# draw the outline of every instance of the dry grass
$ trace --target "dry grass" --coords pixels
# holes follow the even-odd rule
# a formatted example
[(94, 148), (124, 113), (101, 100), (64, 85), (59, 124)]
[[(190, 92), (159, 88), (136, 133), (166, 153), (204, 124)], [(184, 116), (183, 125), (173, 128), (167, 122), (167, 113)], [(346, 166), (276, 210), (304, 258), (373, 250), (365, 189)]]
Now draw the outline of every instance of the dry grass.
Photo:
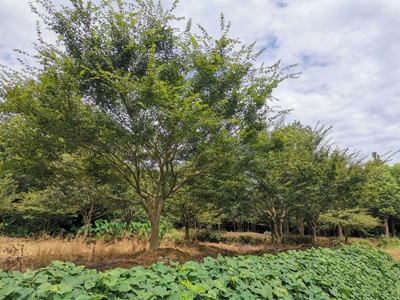
[(117, 240), (107, 243), (102, 239), (91, 242), (86, 242), (80, 239), (76, 239), (70, 240), (58, 238), (52, 238), (45, 236), (35, 240), (31, 239), (20, 239), (0, 237), (0, 268), (7, 271), (12, 270), (17, 270), (24, 271), (27, 269), (36, 269), (46, 266), (54, 260), (69, 261), (79, 265), (95, 265), (111, 259), (122, 259), (128, 257), (137, 252), (144, 250), (148, 248), (147, 242), (131, 238), (121, 240)]
[[(9, 238), (0, 236), (0, 269), (7, 271), (16, 270), (25, 271), (29, 269), (37, 269), (46, 266), (54, 260), (69, 261), (73, 263), (102, 270), (119, 266), (148, 265), (161, 259), (167, 261), (176, 259), (178, 254), (178, 259), (202, 261), (205, 256), (217, 257), (220, 252), (223, 256), (232, 256), (246, 254), (252, 254), (275, 253), (292, 249), (303, 249), (303, 246), (291, 245), (285, 245), (278, 249), (270, 243), (266, 243), (258, 245), (252, 245), (237, 243), (221, 243), (195, 242), (186, 244), (182, 243), (175, 244), (173, 240), (166, 238), (161, 244), (160, 252), (148, 251), (148, 242), (132, 238), (127, 238), (107, 243), (103, 240), (84, 241), (80, 239), (65, 239), (46, 236), (36, 239)], [(400, 248), (381, 249), (391, 255), (395, 260), (400, 261)], [(369, 240), (352, 238), (349, 243), (358, 243), (376, 246), (374, 241)], [(327, 238), (322, 238), (318, 240), (320, 246), (327, 247), (332, 246), (331, 239)], [(224, 233), (233, 236), (243, 235), (244, 233)], [(245, 233), (257, 237), (258, 233)]]
[(380, 249), (383, 251), (391, 255), (396, 261), (400, 261), (400, 249), (396, 248), (398, 249)]

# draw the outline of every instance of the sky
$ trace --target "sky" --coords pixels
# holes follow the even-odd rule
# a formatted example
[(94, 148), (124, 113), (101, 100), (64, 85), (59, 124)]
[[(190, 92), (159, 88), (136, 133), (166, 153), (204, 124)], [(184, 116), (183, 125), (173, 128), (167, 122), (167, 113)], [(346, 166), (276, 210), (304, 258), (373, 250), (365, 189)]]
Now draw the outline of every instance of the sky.
[[(337, 0), (333, 1), (311, 0), (181, 0), (175, 12), (176, 15), (192, 19), (194, 24), (199, 23), (213, 36), (218, 37), (220, 13), (224, 14), (226, 20), (231, 22), (231, 37), (239, 38), (245, 45), (257, 41), (256, 47), (266, 49), (259, 60), (270, 66), (280, 59), (283, 65), (299, 64), (292, 71), (303, 73), (299, 78), (285, 81), (275, 91), (274, 96), (280, 100), (279, 104), (282, 109), (293, 109), (287, 118), (287, 123), (297, 120), (306, 125), (315, 126), (318, 122), (326, 126), (332, 126), (332, 140), (337, 142), (340, 147), (359, 152), (368, 159), (373, 151), (382, 154), (400, 149), (400, 0)], [(18, 68), (17, 54), (12, 51), (16, 48), (29, 52), (33, 51), (32, 43), (36, 41), (35, 26), (36, 16), (30, 12), (27, 0), (0, 0), (0, 64)], [(393, 155), (391, 164), (400, 162), (400, 153)], [(165, 7), (169, 7), (173, 0), (162, 0)]]

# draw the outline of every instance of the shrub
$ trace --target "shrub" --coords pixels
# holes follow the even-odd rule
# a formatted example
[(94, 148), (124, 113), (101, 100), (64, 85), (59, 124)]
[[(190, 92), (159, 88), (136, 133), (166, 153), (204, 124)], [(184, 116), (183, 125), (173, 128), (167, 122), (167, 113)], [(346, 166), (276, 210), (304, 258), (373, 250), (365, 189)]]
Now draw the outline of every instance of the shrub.
[(392, 248), (399, 248), (400, 246), (400, 239), (396, 238), (390, 238), (382, 237), (384, 238), (380, 238), (379, 241), (376, 246), (379, 248), (387, 248), (385, 249)]
[[(126, 222), (122, 222), (121, 220), (117, 219), (113, 220), (110, 222), (107, 220), (99, 219), (89, 226), (89, 231), (93, 236), (97, 238), (104, 237), (108, 240), (113, 240), (111, 239), (122, 237), (126, 230), (134, 235), (139, 239), (148, 239), (150, 235), (151, 231), (151, 226), (150, 222), (130, 222), (128, 227)], [(167, 227), (164, 223), (160, 223), (160, 229), (159, 236), (161, 240), (167, 231)], [(84, 229), (84, 225), (80, 229), (82, 232)]]
[(238, 242), (245, 244), (255, 245), (259, 245), (265, 243), (266, 241), (267, 240), (263, 237), (260, 237), (256, 236), (243, 234), (238, 237)]
[(219, 243), (220, 241), (220, 236), (219, 234), (208, 229), (200, 231), (196, 234), (196, 238), (198, 241), (207, 242)]
[(168, 235), (167, 237), (166, 235), (167, 240), (168, 240), (173, 243), (179, 245), (184, 243), (184, 237), (179, 231), (175, 229), (171, 229)]
[(225, 234), (221, 234), (207, 229), (197, 233), (196, 238), (198, 241), (218, 243), (239, 243), (251, 245), (259, 245), (267, 242), (267, 236), (258, 236), (245, 233), (233, 235)]
[(292, 244), (297, 245), (304, 244), (308, 244), (312, 243), (312, 238), (311, 236), (293, 235), (285, 235), (284, 237), (283, 235), (282, 242), (285, 244)]
[(221, 234), (219, 238), (220, 242), (230, 244), (228, 243), (232, 243), (237, 242), (237, 238), (234, 236), (229, 235), (225, 234)]

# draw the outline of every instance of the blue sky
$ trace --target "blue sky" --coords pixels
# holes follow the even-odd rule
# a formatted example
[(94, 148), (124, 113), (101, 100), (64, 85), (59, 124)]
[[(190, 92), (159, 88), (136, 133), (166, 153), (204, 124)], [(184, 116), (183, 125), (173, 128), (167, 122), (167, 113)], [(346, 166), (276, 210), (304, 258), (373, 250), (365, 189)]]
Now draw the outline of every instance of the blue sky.
[[(231, 36), (240, 38), (245, 43), (257, 42), (257, 46), (267, 48), (259, 60), (271, 65), (280, 58), (285, 65), (299, 64), (295, 71), (303, 72), (299, 79), (286, 81), (276, 90), (275, 95), (284, 109), (293, 109), (287, 121), (299, 120), (304, 124), (313, 126), (319, 121), (327, 126), (333, 126), (332, 139), (338, 142), (341, 147), (347, 147), (368, 157), (375, 151), (381, 154), (400, 149), (400, 0), (338, 0), (332, 1), (306, 0), (181, 0), (175, 13), (193, 19), (193, 24), (200, 23), (213, 35), (219, 34), (219, 14), (224, 13), (226, 20), (231, 21)], [(35, 38), (35, 16), (31, 14), (26, 0), (0, 0), (0, 64), (17, 67), (16, 55), (11, 49), (18, 48), (30, 52)], [(400, 162), (400, 154), (397, 154), (392, 162)], [(173, 0), (163, 0), (167, 7)]]

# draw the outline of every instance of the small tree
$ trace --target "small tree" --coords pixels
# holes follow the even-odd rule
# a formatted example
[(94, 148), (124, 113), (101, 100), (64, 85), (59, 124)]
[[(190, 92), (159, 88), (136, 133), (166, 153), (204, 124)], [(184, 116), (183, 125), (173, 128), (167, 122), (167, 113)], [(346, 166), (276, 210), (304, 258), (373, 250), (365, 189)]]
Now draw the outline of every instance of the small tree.
[(340, 225), (343, 230), (345, 237), (345, 244), (348, 244), (348, 238), (352, 232), (356, 231), (363, 232), (366, 234), (371, 230), (381, 225), (379, 219), (372, 217), (366, 210), (360, 209), (350, 209), (342, 211), (333, 211), (322, 214), (320, 218), (320, 222), (326, 226), (335, 228)]
[(364, 194), (368, 207), (377, 215), (382, 218), (384, 222), (385, 234), (388, 238), (390, 236), (389, 223), (389, 217), (399, 214), (400, 208), (400, 186), (393, 175), (389, 166), (388, 166), (378, 159), (375, 159), (366, 163), (367, 181), (364, 190)]

